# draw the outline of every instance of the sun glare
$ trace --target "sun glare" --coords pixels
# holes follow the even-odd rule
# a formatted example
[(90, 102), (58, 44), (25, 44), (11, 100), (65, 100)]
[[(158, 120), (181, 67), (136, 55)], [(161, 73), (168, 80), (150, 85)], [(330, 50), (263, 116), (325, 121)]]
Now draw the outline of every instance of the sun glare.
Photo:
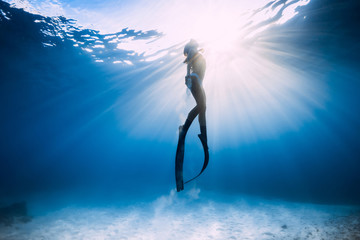
[[(204, 54), (207, 60), (207, 70), (204, 85), (208, 98), (208, 107), (209, 123), (216, 131), (212, 134), (216, 140), (223, 134), (229, 136), (231, 144), (240, 141), (255, 141), (259, 138), (272, 138), (281, 132), (290, 129), (297, 130), (303, 122), (312, 119), (312, 109), (316, 106), (321, 106), (325, 98), (320, 87), (314, 82), (310, 83), (311, 76), (307, 73), (299, 70), (294, 65), (278, 62), (277, 57), (287, 57), (292, 55), (296, 58), (296, 54), (293, 50), (279, 45), (275, 42), (268, 42), (262, 39), (271, 37), (271, 31), (267, 31), (270, 27), (283, 24), (298, 14), (298, 7), (305, 5), (310, 2), (307, 0), (301, 1), (283, 2), (276, 1), (266, 7), (260, 5), (250, 10), (230, 4), (219, 4), (207, 5), (200, 11), (193, 12), (188, 19), (197, 19), (189, 24), (188, 37), (197, 39), (205, 50)], [(313, 95), (307, 94), (309, 89), (317, 94)], [(310, 101), (302, 101), (305, 97)], [(312, 106), (307, 103), (313, 102)]]
[[(171, 116), (175, 104), (179, 117), (179, 125), (183, 122), (192, 104), (186, 96), (183, 81), (185, 66), (181, 69), (182, 55), (182, 48), (187, 41), (194, 39), (198, 41), (208, 64), (204, 81), (207, 98), (207, 112), (209, 128), (212, 132), (211, 136), (219, 141), (224, 141), (224, 135), (228, 145), (261, 139), (272, 138), (285, 131), (299, 129), (304, 122), (312, 119), (313, 109), (322, 105), (326, 98), (321, 86), (315, 81), (311, 81), (312, 77), (309, 73), (299, 69), (295, 66), (279, 59), (290, 58), (299, 59), (299, 50), (290, 49), (277, 43), (276, 38), (270, 27), (283, 25), (298, 14), (299, 7), (307, 4), (310, 0), (286, 1), (256, 1), (249, 5), (228, 0), (230, 1), (192, 1), (176, 1), (157, 5), (158, 9), (152, 9), (157, 13), (155, 19), (151, 19), (147, 24), (151, 26), (158, 26), (158, 31), (165, 35), (151, 43), (145, 43), (143, 51), (149, 48), (154, 55), (143, 54), (151, 60), (158, 60), (158, 55), (178, 53), (173, 62), (165, 62), (161, 65), (161, 69), (174, 69), (169, 75), (155, 82), (139, 96), (138, 100), (144, 105), (150, 105)], [(155, 98), (165, 92), (169, 95), (164, 99), (170, 99), (167, 103)], [(158, 110), (153, 114), (154, 119), (159, 115)], [(298, 36), (286, 35), (287, 39)], [(163, 49), (173, 49), (165, 53)], [(158, 50), (151, 44), (157, 44)]]

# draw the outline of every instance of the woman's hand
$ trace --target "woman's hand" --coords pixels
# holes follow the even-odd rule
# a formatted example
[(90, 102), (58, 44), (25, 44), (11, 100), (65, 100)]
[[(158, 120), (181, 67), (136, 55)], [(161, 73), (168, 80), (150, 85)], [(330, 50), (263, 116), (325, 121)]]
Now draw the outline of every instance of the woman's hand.
[(185, 84), (190, 90), (192, 86), (192, 82), (190, 74), (189, 76), (188, 74), (185, 78)]

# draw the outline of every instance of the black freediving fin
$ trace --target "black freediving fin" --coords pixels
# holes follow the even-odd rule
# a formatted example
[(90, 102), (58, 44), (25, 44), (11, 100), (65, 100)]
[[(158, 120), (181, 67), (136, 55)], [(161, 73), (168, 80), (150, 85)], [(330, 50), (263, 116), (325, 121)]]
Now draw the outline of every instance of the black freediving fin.
[(204, 137), (203, 139), (203, 135), (199, 134), (198, 135), (198, 136), (202, 144), (204, 151), (204, 163), (202, 169), (198, 175), (189, 180), (185, 182), (185, 184), (190, 182), (200, 176), (206, 168), (209, 162), (209, 153), (208, 148), (207, 141)]
[(179, 137), (177, 149), (176, 153), (175, 166), (175, 178), (176, 182), (177, 192), (184, 190), (183, 171), (184, 152), (185, 144), (185, 137), (187, 132), (183, 132), (182, 126), (180, 126), (179, 129)]

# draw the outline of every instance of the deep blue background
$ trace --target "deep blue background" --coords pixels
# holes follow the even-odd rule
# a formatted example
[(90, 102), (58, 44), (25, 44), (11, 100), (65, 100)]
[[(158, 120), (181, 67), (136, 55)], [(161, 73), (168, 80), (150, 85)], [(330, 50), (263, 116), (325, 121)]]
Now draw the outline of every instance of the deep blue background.
[[(130, 136), (125, 127), (119, 126), (119, 115), (125, 119), (138, 110), (128, 108), (125, 102), (149, 85), (145, 80), (140, 87), (135, 79), (141, 79), (159, 69), (155, 63), (137, 62), (142, 56), (133, 56), (134, 66), (115, 67), (111, 64), (97, 64), (91, 57), (68, 40), (46, 36), (39, 31), (46, 25), (33, 23), (36, 18), (51, 22), (50, 18), (30, 14), (18, 9), (10, 8), (8, 4), (0, 1), (0, 9), (11, 13), (11, 21), (0, 17), (0, 195), (3, 202), (55, 194), (67, 198), (99, 199), (115, 200), (136, 197), (142, 198), (166, 192), (174, 187), (174, 156), (176, 148), (176, 138), (168, 140), (149, 138), (143, 139)], [(302, 33), (301, 40), (284, 38), (283, 43), (316, 55), (320, 62), (301, 62), (300, 68), (322, 71), (330, 98), (325, 108), (316, 110), (315, 121), (305, 123), (298, 132), (288, 132), (280, 135), (275, 139), (242, 145), (237, 148), (224, 147), (210, 156), (210, 164), (204, 175), (194, 184), (200, 188), (233, 194), (242, 193), (284, 198), (291, 200), (336, 203), (360, 203), (360, 142), (359, 138), (360, 124), (360, 73), (359, 55), (360, 51), (359, 14), (359, 3), (355, 1), (337, 1), (324, 0), (310, 2), (300, 14), (307, 16), (308, 21), (297, 21), (301, 16), (288, 22), (285, 27), (289, 29), (296, 29)], [(89, 34), (101, 37), (95, 30), (78, 30), (77, 38), (81, 39), (81, 34)], [(115, 55), (123, 59), (129, 58), (126, 51), (108, 52), (108, 56)], [(151, 81), (166, 74), (168, 70), (162, 69), (147, 81)], [(56, 43), (56, 47), (43, 47), (43, 41)], [(133, 31), (124, 28), (123, 32), (129, 37), (135, 35)], [(159, 33), (151, 32), (138, 36), (145, 38)], [(277, 26), (272, 31), (283, 31), (283, 26)], [(169, 120), (175, 130), (177, 126), (175, 121)]]

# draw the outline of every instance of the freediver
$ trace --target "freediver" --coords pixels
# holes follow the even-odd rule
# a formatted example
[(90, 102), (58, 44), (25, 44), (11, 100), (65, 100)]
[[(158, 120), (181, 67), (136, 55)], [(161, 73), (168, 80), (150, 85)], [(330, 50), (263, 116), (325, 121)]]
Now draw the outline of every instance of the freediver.
[(179, 127), (179, 133), (184, 139), (191, 124), (197, 115), (200, 127), (200, 132), (199, 137), (201, 141), (207, 144), (207, 139), (206, 118), (205, 114), (206, 110), (206, 96), (202, 84), (204, 78), (206, 67), (206, 60), (200, 52), (198, 44), (193, 38), (190, 42), (185, 45), (184, 50), (184, 55), (186, 58), (184, 62), (187, 64), (187, 74), (185, 77), (185, 83), (190, 90), (195, 100), (197, 105), (190, 111), (186, 120), (184, 124)]
[(184, 55), (187, 59), (183, 62), (187, 64), (187, 73), (185, 77), (185, 84), (190, 90), (196, 102), (196, 106), (190, 111), (184, 124), (179, 127), (179, 139), (176, 157), (176, 183), (178, 192), (184, 189), (183, 177), (183, 173), (182, 171), (183, 167), (184, 151), (185, 139), (188, 129), (197, 115), (200, 127), (200, 133), (198, 136), (202, 143), (204, 150), (205, 158), (203, 167), (200, 173), (195, 177), (184, 183), (191, 181), (200, 175), (205, 169), (208, 163), (209, 157), (207, 141), (206, 112), (206, 95), (202, 83), (205, 75), (206, 65), (206, 61), (203, 55), (201, 54), (202, 50), (196, 41), (192, 39), (191, 41), (184, 46)]

